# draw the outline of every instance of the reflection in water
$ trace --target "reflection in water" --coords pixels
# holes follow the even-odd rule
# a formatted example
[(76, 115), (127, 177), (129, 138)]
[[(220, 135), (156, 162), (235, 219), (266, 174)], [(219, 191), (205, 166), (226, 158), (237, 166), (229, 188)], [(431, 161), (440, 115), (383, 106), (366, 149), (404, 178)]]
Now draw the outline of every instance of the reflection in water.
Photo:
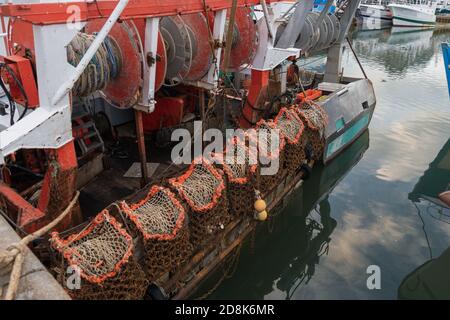
[(330, 215), (330, 205), (326, 196), (319, 204), (319, 209), (315, 208), (308, 216), (305, 221), (306, 240), (308, 244), (300, 256), (295, 257), (286, 269), (281, 275), (276, 287), (282, 291), (286, 292), (286, 300), (290, 299), (297, 289), (302, 283), (307, 284), (311, 279), (315, 272), (316, 264), (319, 264), (319, 260), (321, 256), (328, 253), (329, 248), (330, 236), (336, 226), (336, 220), (332, 219)]
[[(254, 236), (254, 241), (247, 241), (241, 251), (239, 262), (232, 278), (225, 280), (210, 297), (214, 298), (337, 299), (343, 298), (384, 299), (396, 299), (400, 284), (407, 274), (430, 259), (430, 250), (434, 258), (439, 256), (450, 246), (450, 225), (442, 221), (447, 218), (433, 207), (426, 208), (433, 204), (417, 194), (434, 197), (445, 188), (447, 178), (440, 171), (433, 180), (427, 178), (430, 167), (440, 168), (447, 165), (446, 155), (441, 157), (441, 149), (447, 149), (450, 135), (450, 106), (440, 43), (450, 38), (450, 31), (397, 34), (384, 30), (354, 33), (352, 39), (366, 72), (373, 83), (377, 97), (377, 105), (370, 127), (370, 146), (358, 161), (358, 151), (350, 149), (324, 168), (314, 168), (312, 176), (303, 186), (294, 192), (288, 205), (269, 223), (262, 223)], [(381, 290), (368, 290), (366, 269), (370, 265), (378, 265), (381, 270)], [(344, 75), (360, 77), (361, 72), (351, 52), (345, 50), (343, 57)], [(297, 62), (302, 65), (309, 62), (306, 68), (323, 64), (322, 57), (313, 57)], [(203, 291), (212, 288), (220, 274), (203, 285)], [(364, 150), (361, 145), (355, 149)], [(424, 226), (428, 237), (424, 236)], [(415, 204), (420, 211), (419, 217)]]
[(410, 273), (402, 282), (398, 290), (398, 299), (443, 299), (447, 300), (450, 299), (450, 275), (449, 271), (450, 265), (450, 248), (448, 248), (442, 255), (435, 259), (431, 259)]
[(361, 57), (369, 57), (385, 68), (388, 75), (403, 75), (409, 68), (422, 66), (426, 65), (436, 52), (436, 50), (431, 39), (433, 35), (433, 30), (427, 29), (420, 29), (410, 30), (410, 28), (393, 27), (392, 29), (359, 32), (354, 40), (354, 46)]
[[(435, 219), (429, 223), (441, 223), (450, 224), (450, 208), (436, 197), (442, 192), (450, 190), (450, 139), (449, 139), (421, 177), (410, 194), (409, 197), (416, 207), (418, 215), (422, 223), (424, 235), (429, 249), (429, 260), (427, 261), (405, 277), (398, 289), (398, 297), (401, 299), (450, 299), (450, 247), (441, 254), (438, 258), (434, 259), (432, 246), (423, 214)], [(423, 203), (420, 208), (418, 203)]]
[[(212, 294), (210, 298), (223, 298), (262, 299), (268, 297), (275, 289), (279, 298), (291, 299), (298, 287), (309, 282), (314, 275), (321, 256), (328, 253), (329, 242), (333, 240), (331, 235), (336, 226), (336, 220), (331, 217), (328, 195), (338, 183), (360, 159), (369, 146), (369, 133), (367, 130), (357, 141), (338, 157), (342, 162), (332, 162), (326, 167), (315, 170), (308, 181), (296, 191), (291, 199), (286, 199), (287, 204), (286, 208), (279, 208), (272, 213), (270, 221), (257, 230), (252, 239), (242, 250), (240, 254), (241, 258), (234, 277), (225, 281), (221, 286), (220, 295)], [(204, 290), (212, 286), (217, 279), (213, 279), (205, 285)]]
[(328, 195), (333, 189), (358, 162), (369, 147), (369, 133), (367, 130), (363, 135), (340, 156), (338, 161), (335, 161), (317, 171), (304, 185), (303, 200), (303, 212), (309, 212), (305, 220), (307, 246), (306, 244), (303, 251), (297, 251), (296, 256), (291, 261), (289, 265), (281, 275), (277, 284), (277, 288), (286, 293), (286, 299), (291, 299), (299, 286), (308, 284), (315, 272), (321, 256), (329, 253), (329, 244), (332, 239), (331, 235), (337, 224), (336, 220), (331, 217), (331, 207), (328, 199)]
[(419, 202), (420, 197), (421, 199), (437, 198), (440, 193), (445, 191), (450, 190), (450, 138), (439, 152), (434, 160), (429, 165), (429, 167), (420, 178), (412, 191), (409, 195), (409, 199), (415, 202)]

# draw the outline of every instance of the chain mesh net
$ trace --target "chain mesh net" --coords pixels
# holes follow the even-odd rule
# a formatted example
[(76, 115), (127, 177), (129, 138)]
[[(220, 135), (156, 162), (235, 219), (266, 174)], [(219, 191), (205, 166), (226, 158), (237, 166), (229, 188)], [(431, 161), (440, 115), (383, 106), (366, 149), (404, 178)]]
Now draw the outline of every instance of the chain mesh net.
[(178, 177), (169, 179), (169, 184), (176, 189), (180, 196), (188, 205), (190, 209), (188, 213), (189, 217), (189, 225), (191, 241), (194, 247), (201, 245), (213, 235), (223, 229), (229, 222), (231, 218), (228, 208), (228, 203), (223, 174), (217, 170), (202, 157), (193, 161), (187, 171), (182, 175)]
[(297, 108), (298, 114), (300, 118), (306, 125), (306, 133), (309, 143), (311, 143), (313, 151), (313, 158), (316, 162), (321, 159), (325, 145), (325, 129), (328, 122), (328, 118), (326, 113), (321, 106), (311, 103), (304, 103), (301, 107)]
[(132, 238), (108, 212), (104, 210), (96, 216), (88, 226), (79, 233), (71, 235), (62, 240), (56, 231), (51, 234), (52, 245), (62, 256), (61, 276), (64, 288), (67, 288), (64, 277), (66, 269), (70, 266), (77, 269), (82, 280), (80, 287), (68, 290), (68, 294), (75, 299), (142, 299), (148, 286), (148, 282), (143, 271), (133, 258), (133, 245)]
[[(49, 162), (50, 182), (50, 187), (48, 205), (47, 204), (46, 215), (51, 219), (55, 219), (67, 206), (73, 198), (76, 191), (76, 184), (75, 182), (77, 173), (75, 167), (70, 169), (62, 169), (57, 161), (54, 160)], [(64, 230), (81, 222), (82, 219), (80, 206), (78, 200), (71, 212), (56, 228), (56, 230)]]
[[(283, 175), (282, 174), (281, 170), (284, 166), (284, 155), (285, 141), (284, 137), (280, 134), (272, 120), (260, 120), (256, 125), (255, 134), (251, 134), (249, 138), (256, 141), (258, 148), (258, 157), (259, 161), (258, 166), (259, 170), (257, 175), (258, 183), (258, 190), (264, 194), (265, 194), (274, 188), (278, 183)], [(278, 170), (277, 170), (271, 174), (262, 174), (262, 169), (275, 165), (273, 164), (278, 161)]]
[(189, 241), (189, 233), (185, 217), (185, 210), (169, 189), (158, 186), (153, 186), (145, 198), (138, 202), (130, 205), (123, 201), (121, 204), (122, 209), (130, 220), (132, 221), (143, 238), (144, 246), (144, 264), (146, 273), (150, 281), (154, 281), (164, 274), (175, 269), (184, 262), (185, 262), (192, 252), (192, 246)]
[(231, 213), (236, 216), (240, 216), (253, 213), (253, 204), (255, 196), (256, 176), (257, 165), (253, 163), (256, 161), (256, 155), (252, 154), (250, 150), (243, 141), (242, 141), (236, 137), (230, 140), (224, 153), (223, 158), (223, 169), (227, 182), (227, 191)]
[(276, 126), (280, 131), (286, 142), (284, 150), (284, 166), (288, 173), (293, 175), (305, 160), (305, 139), (303, 136), (304, 127), (303, 123), (293, 109), (281, 108), (274, 121)]

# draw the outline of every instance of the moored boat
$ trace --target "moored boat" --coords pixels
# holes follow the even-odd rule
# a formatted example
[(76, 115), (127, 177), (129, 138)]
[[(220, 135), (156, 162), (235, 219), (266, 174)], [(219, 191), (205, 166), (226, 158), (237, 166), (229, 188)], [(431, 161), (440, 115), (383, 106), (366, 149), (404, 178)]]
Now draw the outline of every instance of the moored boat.
[[(216, 6), (216, 1), (205, 0), (204, 6), (211, 8), (213, 23), (196, 0), (188, 0), (182, 5), (170, 3), (163, 8), (151, 1), (140, 4), (120, 0), (108, 19), (88, 18), (82, 31), (72, 30), (60, 20), (61, 6), (41, 21), (27, 22), (26, 13), (15, 14), (15, 8), (23, 8), (24, 3), (7, 5), (11, 12), (6, 14), (4, 4), (1, 13), (16, 22), (10, 27), (11, 38), (0, 64), (11, 76), (0, 78), (7, 100), (0, 111), (0, 164), (16, 163), (27, 176), (1, 170), (0, 199), (8, 221), (17, 221), (17, 229), (31, 234), (52, 220), (46, 231), (53, 231), (37, 255), (72, 299), (150, 299), (188, 297), (211, 272), (238, 248), (248, 235), (310, 175), (314, 163), (328, 163), (364, 134), (374, 111), (376, 101), (372, 83), (366, 78), (349, 78), (342, 73), (341, 63), (346, 37), (359, 1), (349, 1), (338, 16), (329, 14), (327, 5), (322, 13), (314, 13), (301, 1), (287, 15), (261, 2), (263, 17), (255, 24), (252, 10), (247, 6), (260, 4), (258, 0), (235, 2), (234, 11), (227, 23), (227, 11), (233, 4)], [(325, 71), (321, 74), (298, 68), (296, 61), (318, 51), (327, 51)], [(73, 267), (82, 286), (67, 284), (66, 277)], [(9, 281), (6, 298), (22, 297)], [(47, 3), (39, 3), (34, 9), (44, 10)], [(228, 48), (221, 65), (222, 47)], [(34, 23), (42, 27), (35, 37)], [(151, 159), (145, 150), (154, 146)], [(42, 291), (40, 283), (31, 290)], [(209, 138), (218, 143), (205, 145)], [(216, 48), (209, 45), (223, 42)], [(182, 141), (174, 139), (180, 133)]]
[(446, 15), (450, 14), (450, 1), (448, 0), (442, 0), (437, 4), (436, 11), (436, 15)]
[(392, 25), (392, 14), (390, 10), (387, 6), (387, 2), (385, 2), (381, 1), (367, 1), (361, 4), (359, 8), (359, 19), (363, 28), (366, 29), (379, 29), (388, 27)]
[(393, 26), (418, 27), (433, 27), (436, 23), (436, 17), (435, 13), (436, 9), (436, 3), (432, 1), (416, 0), (407, 0), (406, 2), (389, 4), (388, 6), (392, 12), (393, 18)]

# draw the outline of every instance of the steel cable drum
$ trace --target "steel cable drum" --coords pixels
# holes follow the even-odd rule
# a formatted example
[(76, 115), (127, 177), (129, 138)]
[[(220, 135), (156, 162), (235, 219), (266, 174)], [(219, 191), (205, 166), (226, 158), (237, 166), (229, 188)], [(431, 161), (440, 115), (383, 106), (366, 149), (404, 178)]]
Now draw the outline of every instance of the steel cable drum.
[(193, 36), (182, 19), (177, 16), (172, 17), (165, 17), (160, 20), (160, 30), (164, 40), (167, 54), (167, 64), (166, 81), (164, 85), (171, 86), (179, 84), (188, 73), (191, 67), (193, 54), (192, 38)]
[(320, 28), (315, 28), (316, 22), (317, 24), (318, 15), (311, 12), (306, 16), (306, 22), (302, 31), (294, 46), (296, 48), (301, 49), (304, 53), (308, 53), (312, 51), (317, 45), (320, 37)]
[[(141, 37), (137, 28), (132, 21), (123, 21), (120, 23), (115, 23), (108, 35), (117, 43), (121, 56), (123, 62), (118, 76), (110, 80), (104, 89), (100, 91), (105, 99), (113, 106), (123, 109), (131, 107), (138, 102), (139, 96), (139, 92), (142, 82), (142, 70), (143, 54), (141, 48)], [(107, 20), (106, 18), (89, 21), (84, 28), (86, 34), (93, 34), (99, 32)], [(159, 37), (157, 54), (162, 58), (157, 63), (157, 68), (164, 71), (165, 65), (165, 51), (161, 37)], [(162, 81), (157, 77), (156, 88), (158, 89)]]
[(181, 17), (189, 34), (191, 42), (192, 58), (190, 68), (184, 76), (184, 80), (193, 81), (199, 80), (206, 75), (212, 63), (213, 58), (210, 41), (209, 40), (209, 34), (208, 25), (205, 16), (201, 13), (197, 13), (193, 14), (185, 15)]
[[(129, 107), (137, 102), (139, 91), (142, 79), (142, 54), (138, 44), (138, 36), (132, 26), (127, 22), (115, 23), (108, 35), (117, 43), (123, 61), (119, 75), (115, 78), (110, 80), (106, 87), (101, 91), (107, 101), (114, 106), (120, 108), (125, 108)], [(107, 19), (98, 19), (89, 21), (85, 27), (86, 34), (93, 34), (100, 31)]]
[[(155, 87), (155, 91), (159, 90), (164, 82), (166, 74), (167, 66), (167, 58), (165, 44), (161, 32), (158, 32), (158, 38), (156, 60), (156, 64)], [(135, 28), (139, 34), (142, 45), (144, 45), (145, 33), (145, 29), (146, 19), (133, 19), (132, 22), (134, 24)]]
[[(238, 7), (236, 10), (231, 52), (227, 71), (236, 72), (240, 71), (248, 65), (251, 64), (255, 56), (259, 42), (259, 37), (256, 26), (251, 15), (251, 9), (247, 7)], [(225, 35), (228, 27), (225, 27)]]
[(303, 52), (307, 52), (313, 45), (317, 38), (317, 37), (314, 31), (314, 26), (311, 17), (307, 16), (306, 19), (305, 23), (301, 32), (295, 43), (294, 47), (301, 50)]
[(327, 27), (327, 37), (323, 48), (321, 49), (324, 49), (328, 47), (333, 43), (332, 41), (334, 34), (334, 26), (329, 14), (324, 15), (324, 19), (323, 23), (325, 23)]
[[(311, 47), (311, 52), (316, 51), (318, 51), (322, 49), (326, 46), (326, 42), (328, 34), (328, 30), (326, 24), (323, 19), (322, 21), (318, 27), (316, 28), (319, 33), (319, 38), (316, 44), (312, 49)], [(309, 13), (314, 16), (314, 24), (316, 24), (320, 14), (319, 13), (311, 12), (313, 13)]]
[(328, 15), (328, 17), (331, 21), (333, 26), (333, 35), (331, 41), (330, 40), (330, 45), (334, 44), (338, 39), (340, 34), (340, 30), (341, 28), (339, 19), (333, 14)]

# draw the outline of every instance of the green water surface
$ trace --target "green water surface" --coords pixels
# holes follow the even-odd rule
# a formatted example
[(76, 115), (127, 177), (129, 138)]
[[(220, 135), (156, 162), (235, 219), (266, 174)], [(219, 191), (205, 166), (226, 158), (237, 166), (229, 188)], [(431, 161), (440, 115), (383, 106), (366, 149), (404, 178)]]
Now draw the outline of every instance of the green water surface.
[[(354, 47), (369, 77), (373, 82), (377, 98), (377, 106), (368, 131), (340, 156), (326, 167), (315, 167), (311, 178), (293, 193), (284, 209), (265, 223), (261, 223), (256, 232), (245, 241), (238, 255), (233, 255), (235, 264), (229, 268), (219, 269), (192, 297), (198, 296), (213, 288), (226, 270), (232, 276), (225, 278), (208, 298), (215, 299), (396, 299), (399, 285), (408, 274), (430, 259), (437, 257), (450, 246), (450, 210), (441, 210), (429, 200), (450, 187), (450, 105), (440, 44), (450, 38), (450, 32), (427, 31), (386, 30), (379, 31), (360, 31), (352, 35)], [(379, 266), (381, 273), (381, 289), (367, 289), (367, 268), (371, 265)], [(346, 49), (343, 59), (345, 75), (361, 76), (359, 68), (350, 51)], [(324, 64), (315, 57), (302, 61), (310, 68), (320, 69)]]

